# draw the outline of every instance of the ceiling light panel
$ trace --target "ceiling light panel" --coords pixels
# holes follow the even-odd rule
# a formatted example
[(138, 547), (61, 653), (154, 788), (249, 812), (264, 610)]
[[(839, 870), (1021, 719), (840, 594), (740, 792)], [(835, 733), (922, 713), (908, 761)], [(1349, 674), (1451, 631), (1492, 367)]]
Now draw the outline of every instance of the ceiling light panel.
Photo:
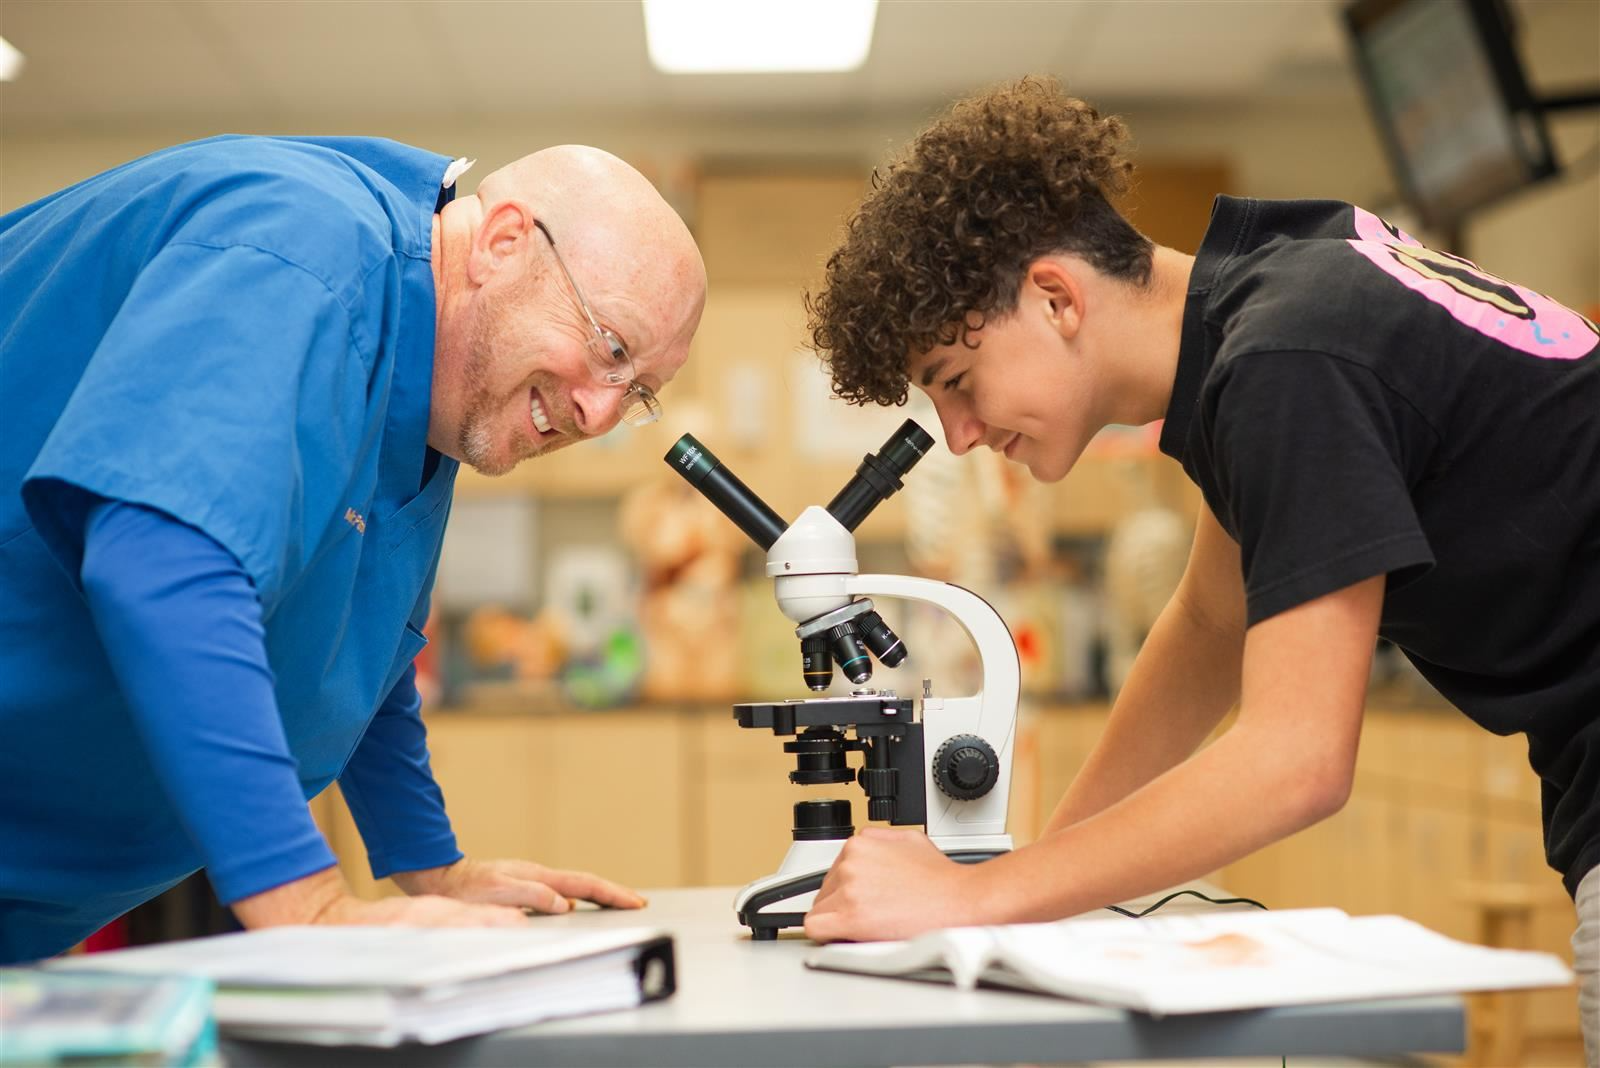
[(672, 0), (642, 0), (649, 56), (655, 68), (673, 74), (811, 72), (836, 72), (858, 69), (864, 62), (870, 49), (878, 0)]

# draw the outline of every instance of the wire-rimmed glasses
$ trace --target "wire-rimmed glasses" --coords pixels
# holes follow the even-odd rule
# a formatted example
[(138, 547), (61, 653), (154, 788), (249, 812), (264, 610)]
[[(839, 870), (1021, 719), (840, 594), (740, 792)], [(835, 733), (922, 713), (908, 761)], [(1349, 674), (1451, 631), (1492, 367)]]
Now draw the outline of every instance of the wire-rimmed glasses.
[(662, 406), (654, 391), (638, 381), (632, 361), (625, 346), (613, 331), (600, 325), (558, 250), (553, 236), (543, 222), (536, 219), (534, 224), (546, 238), (581, 310), (592, 328), (593, 334), (586, 342), (590, 366), (597, 380), (606, 385), (625, 388), (620, 413), (622, 421), (632, 426), (642, 426), (656, 421), (661, 416)]

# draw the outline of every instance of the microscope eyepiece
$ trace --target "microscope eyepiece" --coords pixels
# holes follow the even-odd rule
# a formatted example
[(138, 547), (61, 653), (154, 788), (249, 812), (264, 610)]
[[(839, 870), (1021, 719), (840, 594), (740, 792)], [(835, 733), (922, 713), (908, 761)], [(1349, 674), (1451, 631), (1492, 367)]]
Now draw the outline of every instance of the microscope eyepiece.
[(880, 502), (902, 488), (901, 478), (932, 448), (933, 438), (913, 420), (907, 419), (876, 454), (869, 454), (864, 458), (855, 475), (828, 505), (826, 510), (847, 530), (853, 531)]
[(690, 434), (684, 434), (671, 448), (663, 459), (764, 550), (768, 550), (787, 528), (786, 524), (766, 503), (735, 476), (707, 449)]

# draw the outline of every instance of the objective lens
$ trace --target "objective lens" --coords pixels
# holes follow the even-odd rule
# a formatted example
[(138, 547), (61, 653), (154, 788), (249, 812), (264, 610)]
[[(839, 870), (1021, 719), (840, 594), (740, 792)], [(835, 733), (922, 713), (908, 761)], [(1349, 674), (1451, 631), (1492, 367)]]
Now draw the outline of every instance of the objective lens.
[(866, 645), (885, 667), (895, 668), (905, 661), (908, 651), (897, 634), (888, 626), (876, 611), (868, 611), (857, 617), (854, 622)]
[(853, 684), (859, 685), (870, 679), (872, 672), (870, 658), (852, 623), (846, 622), (831, 628), (827, 633), (832, 653), (841, 673)]
[(808, 688), (814, 691), (824, 691), (832, 682), (832, 658), (829, 652), (829, 642), (827, 633), (819, 633), (803, 639), (801, 645), (803, 679)]

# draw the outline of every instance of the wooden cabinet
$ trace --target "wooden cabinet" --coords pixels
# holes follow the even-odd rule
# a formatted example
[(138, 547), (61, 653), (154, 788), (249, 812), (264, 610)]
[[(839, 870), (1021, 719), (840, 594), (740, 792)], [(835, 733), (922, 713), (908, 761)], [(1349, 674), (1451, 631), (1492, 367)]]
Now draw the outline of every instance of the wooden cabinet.
[[(850, 798), (858, 827), (865, 823), (865, 805), (855, 784), (801, 789), (787, 781), (795, 759), (783, 751), (783, 740), (766, 732), (741, 730), (732, 722), (727, 705), (528, 715), (452, 712), (428, 716), (430, 756), (462, 850), (472, 857), (524, 857), (550, 866), (591, 871), (635, 887), (739, 885), (775, 870), (789, 844), (793, 803), (810, 797)], [(396, 892), (391, 883), (371, 880), (358, 830), (334, 788), (313, 802), (313, 810), (356, 891), (368, 897)]]
[[(554, 866), (590, 870), (637, 887), (739, 885), (775, 870), (788, 845), (792, 804), (819, 796), (850, 798), (858, 828), (866, 821), (858, 787), (799, 788), (787, 781), (794, 762), (771, 733), (738, 729), (725, 704), (540, 715), (440, 713), (428, 717), (433, 764), (463, 849), (475, 856), (523, 856)], [(1217, 883), (1275, 908), (1334, 906), (1356, 914), (1399, 913), (1459, 939), (1481, 940), (1484, 911), (1471, 889), (1477, 885), (1528, 887), (1540, 898), (1531, 926), (1533, 947), (1568, 958), (1575, 917), (1557, 876), (1545, 864), (1535, 781), (1520, 743), (1493, 737), (1452, 712), (1374, 709), (1367, 714), (1353, 795), (1340, 814), (1213, 874)], [(1102, 733), (1109, 712), (1103, 704), (1023, 707), (1013, 772), (1010, 828), (1019, 845), (1035, 838)], [(333, 791), (313, 805), (353, 884), (365, 895), (394, 891), (370, 879), (354, 825)], [(1517, 995), (1531, 1039), (1571, 1042), (1576, 1034), (1575, 992), (1563, 990)]]
[[(674, 709), (542, 716), (448, 713), (428, 717), (430, 758), (462, 850), (472, 857), (525, 857), (553, 867), (589, 870), (633, 886), (674, 886), (692, 882), (688, 865), (692, 794), (685, 789), (686, 739), (681, 724), (686, 715)], [(334, 788), (312, 805), (340, 860), (341, 868), (358, 892), (370, 896), (396, 892), (391, 883), (372, 881), (357, 829)]]
[(795, 766), (794, 757), (782, 750), (784, 740), (766, 731), (740, 729), (727, 714), (703, 716), (692, 728), (701, 759), (695, 831), (699, 846), (694, 881), (701, 885), (741, 885), (776, 870), (791, 842), (792, 806), (797, 801), (823, 797), (851, 798), (857, 827), (865, 813), (854, 806), (859, 790), (853, 783), (829, 788), (793, 786), (786, 776)]

